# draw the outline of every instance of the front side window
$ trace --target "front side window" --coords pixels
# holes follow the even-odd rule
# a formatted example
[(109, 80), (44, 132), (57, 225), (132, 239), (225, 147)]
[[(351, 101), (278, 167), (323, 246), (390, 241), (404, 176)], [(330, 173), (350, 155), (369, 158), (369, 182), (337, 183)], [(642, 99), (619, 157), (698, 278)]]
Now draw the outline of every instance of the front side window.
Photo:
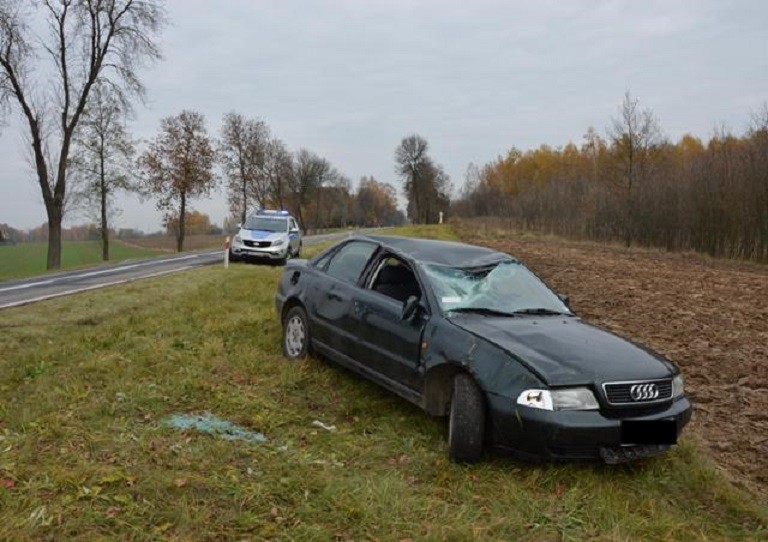
[(335, 253), (330, 262), (327, 269), (327, 273), (331, 276), (352, 283), (357, 283), (360, 276), (371, 256), (378, 246), (368, 242), (356, 241), (348, 243)]
[(250, 216), (242, 227), (245, 229), (272, 232), (286, 232), (288, 228), (288, 218), (278, 218), (259, 216)]
[(572, 314), (566, 305), (537, 277), (519, 262), (510, 259), (491, 265), (474, 268), (464, 268), (439, 265), (425, 265), (424, 269), (442, 309), (446, 311), (477, 310), (486, 310), (505, 313), (548, 312), (563, 314)]
[(372, 290), (394, 299), (399, 302), (407, 300), (409, 296), (421, 297), (420, 287), (416, 278), (410, 267), (402, 261), (392, 255), (381, 260), (370, 282), (370, 287)]

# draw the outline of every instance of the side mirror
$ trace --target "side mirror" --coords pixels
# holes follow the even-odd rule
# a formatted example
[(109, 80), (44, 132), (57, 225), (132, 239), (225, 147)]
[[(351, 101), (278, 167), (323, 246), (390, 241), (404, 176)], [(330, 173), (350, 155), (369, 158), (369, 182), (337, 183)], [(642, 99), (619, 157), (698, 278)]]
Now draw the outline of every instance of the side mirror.
[(404, 301), (401, 319), (406, 320), (410, 319), (415, 313), (419, 305), (419, 298), (415, 296), (409, 296), (405, 302)]
[(299, 228), (289, 229), (289, 233), (294, 234), (294, 233), (297, 234), (299, 233)]
[(570, 299), (568, 295), (560, 293), (558, 293), (557, 296), (566, 306), (566, 307), (570, 309)]

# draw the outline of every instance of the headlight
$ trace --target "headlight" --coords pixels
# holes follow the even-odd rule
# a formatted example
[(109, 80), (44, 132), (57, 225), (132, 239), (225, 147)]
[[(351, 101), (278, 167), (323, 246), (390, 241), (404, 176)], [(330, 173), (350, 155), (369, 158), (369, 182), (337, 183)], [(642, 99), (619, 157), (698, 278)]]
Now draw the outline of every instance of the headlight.
[(678, 398), (684, 394), (684, 380), (682, 374), (678, 374), (673, 378), (672, 385), (672, 394), (673, 398)]
[(234, 244), (240, 244), (242, 240), (241, 241), (241, 236), (238, 234), (234, 236), (233, 241)]
[(517, 397), (517, 404), (534, 408), (546, 410), (553, 410), (552, 398), (550, 392), (546, 390), (541, 390), (533, 389), (524, 391)]
[(272, 246), (276, 247), (281, 246), (284, 244), (284, 240), (280, 239), (280, 240), (273, 241)]
[(534, 408), (549, 410), (595, 410), (599, 409), (599, 405), (592, 391), (586, 388), (569, 388), (571, 389), (549, 390), (541, 390), (535, 389), (523, 391), (517, 398), (517, 404)]

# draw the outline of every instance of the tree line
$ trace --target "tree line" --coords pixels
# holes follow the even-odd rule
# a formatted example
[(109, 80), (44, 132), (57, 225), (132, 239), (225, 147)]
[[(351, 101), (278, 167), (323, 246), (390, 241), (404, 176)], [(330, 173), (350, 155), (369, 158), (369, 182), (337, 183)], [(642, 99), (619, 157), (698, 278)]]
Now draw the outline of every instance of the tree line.
[(136, 191), (155, 200), (177, 237), (177, 249), (182, 250), (190, 201), (209, 194), (220, 180), (213, 166), (221, 165), (232, 213), (242, 221), (252, 207), (276, 207), (292, 210), (306, 229), (350, 225), (383, 225), (403, 222), (393, 186), (365, 177), (354, 192), (350, 181), (327, 160), (304, 148), (292, 154), (263, 121), (232, 113), (225, 117), (219, 142), (214, 142), (207, 132), (203, 115), (189, 109), (163, 119), (158, 134), (140, 155), (125, 126), (132, 113), (132, 101), (143, 98), (146, 91), (138, 76), (140, 68), (161, 58), (157, 40), (168, 21), (161, 0), (45, 0), (35, 3), (0, 0), (0, 115), (12, 111), (20, 115), (31, 150), (31, 160), (47, 214), (47, 269), (61, 267), (62, 224), (66, 210), (77, 206), (88, 211), (99, 223), (103, 258), (108, 260), (110, 223), (115, 214), (114, 197), (119, 191)]
[(162, 120), (159, 132), (138, 159), (138, 190), (147, 197), (156, 197), (158, 209), (164, 211), (166, 223), (173, 221), (178, 250), (182, 250), (190, 201), (209, 194), (219, 181), (215, 168), (218, 163), (222, 172), (232, 218), (226, 226), (230, 230), (234, 221), (242, 223), (253, 209), (262, 208), (284, 209), (294, 214), (304, 229), (315, 230), (334, 227), (395, 225), (404, 222), (404, 217), (397, 207), (395, 187), (371, 177), (363, 177), (355, 191), (351, 181), (326, 159), (305, 148), (291, 154), (283, 142), (272, 135), (269, 126), (262, 120), (248, 118), (236, 112), (229, 113), (223, 119), (220, 139), (209, 137), (203, 114), (188, 110)]
[(638, 100), (627, 93), (604, 138), (590, 127), (580, 146), (570, 143), (561, 148), (543, 146), (525, 153), (513, 147), (506, 155), (481, 167), (470, 165), (460, 196), (452, 205), (453, 214), (466, 217), (487, 216), (502, 217), (515, 227), (578, 238), (623, 242), (626, 246), (637, 245), (660, 247), (670, 250), (695, 250), (715, 256), (768, 261), (768, 108), (753, 116), (751, 127), (739, 136), (721, 127), (705, 142), (688, 134), (675, 143), (664, 137), (658, 120), (650, 110), (641, 108)]

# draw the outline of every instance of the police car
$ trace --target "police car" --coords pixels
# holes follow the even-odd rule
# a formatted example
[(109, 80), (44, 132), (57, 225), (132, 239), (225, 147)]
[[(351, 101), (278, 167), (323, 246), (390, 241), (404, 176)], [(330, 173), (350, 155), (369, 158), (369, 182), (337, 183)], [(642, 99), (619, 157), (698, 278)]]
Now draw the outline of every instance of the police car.
[(288, 211), (264, 210), (259, 210), (249, 216), (233, 239), (229, 251), (230, 261), (237, 261), (247, 259), (264, 259), (284, 263), (289, 258), (299, 256), (302, 248), (302, 241), (300, 229), (297, 221)]

